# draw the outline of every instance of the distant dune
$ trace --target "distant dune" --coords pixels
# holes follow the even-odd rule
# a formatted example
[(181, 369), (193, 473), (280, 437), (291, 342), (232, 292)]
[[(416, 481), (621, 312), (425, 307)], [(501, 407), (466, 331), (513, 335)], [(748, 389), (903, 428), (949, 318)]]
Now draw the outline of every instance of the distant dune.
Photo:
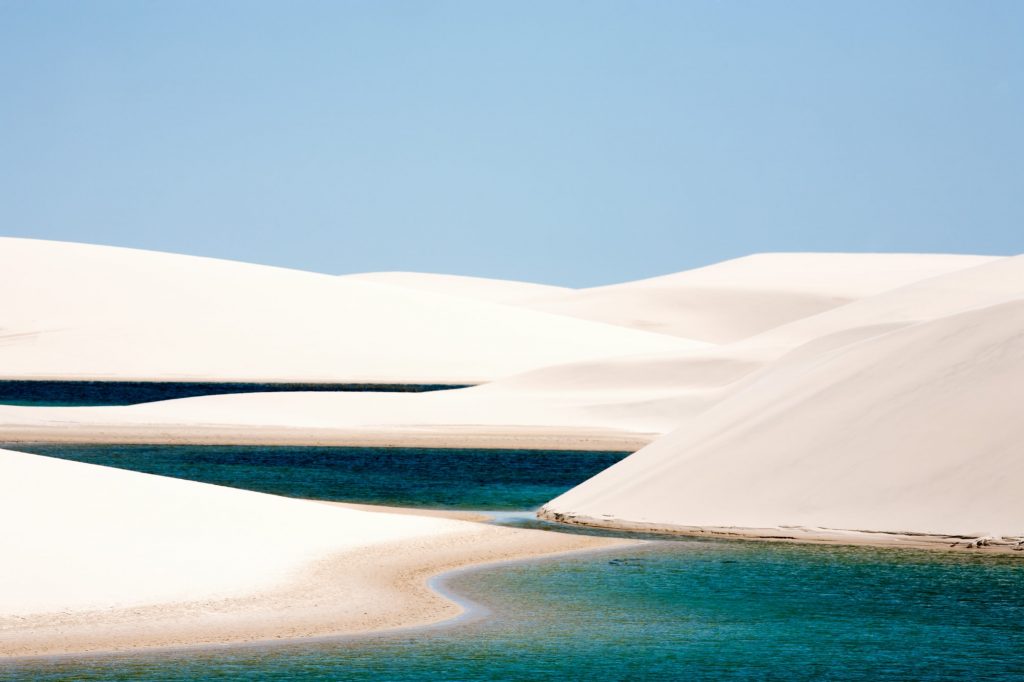
[(1024, 399), (1024, 256), (994, 262), (867, 299), (769, 333), (761, 340), (811, 339), (748, 378), (729, 395), (670, 434), (544, 506), (543, 516), (589, 524), (737, 534), (849, 539), (853, 530), (907, 537), (919, 535), (1005, 538), (1011, 544), (1024, 537), (1024, 512), (1018, 484), (1024, 471), (1024, 423), (1019, 418)]
[(544, 296), (558, 295), (573, 291), (569, 288), (535, 283), (466, 276), (410, 272), (374, 272), (343, 275), (341, 279), (349, 279), (399, 287), (420, 291), (437, 293), (498, 303), (515, 303)]
[(523, 302), (534, 309), (716, 343), (727, 343), (879, 293), (929, 277), (959, 270), (993, 260), (989, 257), (952, 255), (809, 253), (769, 253), (750, 256), (669, 275), (618, 284), (553, 294)]
[[(763, 254), (653, 279), (582, 290), (478, 278), (412, 273), (372, 273), (340, 277), (152, 252), (30, 240), (0, 239), (0, 379), (110, 379), (357, 383), (481, 383), (469, 388), (431, 393), (258, 393), (208, 396), (120, 407), (0, 407), (0, 441), (382, 445), (639, 450), (545, 505), (539, 515), (567, 523), (701, 535), (907, 545), (1024, 548), (1024, 419), (1024, 257), (875, 254)], [(0, 450), (0, 544), (10, 549), (0, 568), (0, 654), (38, 654), (354, 632), (437, 620), (458, 613), (458, 607), (425, 588), (425, 577), (459, 565), (604, 545), (608, 540), (484, 526), (457, 520), (373, 513)]]
[(9, 238), (0, 240), (0, 298), (2, 302), (0, 378), (262, 381), (342, 383), (476, 383), (550, 364), (620, 354), (670, 351), (702, 346), (695, 342), (475, 300), (345, 278), (225, 261), (110, 247)]
[[(407, 445), (641, 450), (545, 506), (545, 516), (600, 525), (823, 539), (863, 531), (894, 536), (1024, 536), (1024, 523), (1012, 483), (1021, 466), (1014, 415), (1024, 400), (1020, 370), (1024, 258), (912, 254), (762, 254), (650, 280), (575, 291), (524, 283), (409, 273), (383, 273), (338, 277), (104, 247), (10, 240), (1, 242), (10, 292), (2, 362), (5, 376), (253, 378), (416, 381), (488, 379), (482, 386), (430, 394), (290, 393), (211, 396), (124, 407), (47, 408), (0, 406), (0, 439), (46, 441)], [(622, 328), (634, 324), (660, 333)]]

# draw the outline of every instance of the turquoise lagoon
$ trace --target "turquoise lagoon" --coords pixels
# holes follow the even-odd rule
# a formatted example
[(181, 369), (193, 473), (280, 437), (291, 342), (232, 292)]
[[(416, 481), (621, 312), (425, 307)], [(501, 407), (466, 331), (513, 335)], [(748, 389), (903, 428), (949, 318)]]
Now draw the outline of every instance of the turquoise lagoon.
[[(406, 680), (866, 680), (1024, 680), (1024, 557), (831, 546), (679, 539), (650, 541), (640, 546), (452, 573), (435, 580), (436, 587), (472, 606), (466, 616), (442, 625), (368, 636), (153, 652), (25, 660), (0, 666), (0, 679), (37, 680)], [(550, 480), (543, 465), (535, 462), (520, 491), (505, 479), (500, 500), (531, 499), (539, 486), (563, 487), (565, 472), (557, 465)], [(499, 479), (510, 455), (500, 451), (476, 451), (476, 478), (483, 478), (487, 462)], [(451, 479), (449, 506), (480, 507), (480, 488), (469, 483), (469, 501), (458, 498), (464, 481)], [(393, 491), (389, 503), (419, 504), (425, 498), (415, 489), (408, 500)], [(505, 522), (551, 527), (525, 520), (528, 515), (505, 514)], [(423, 462), (394, 453), (391, 467)], [(555, 460), (563, 453), (532, 453), (539, 460)], [(129, 449), (139, 458), (152, 457), (152, 451)], [(64, 446), (23, 448), (38, 451), (68, 448)]]
[(449, 624), (379, 636), (329, 639), (287, 644), (236, 646), (137, 654), (63, 658), (20, 663), (6, 671), (16, 680), (200, 680), (223, 679), (280, 680), (648, 680), (1024, 680), (1024, 562), (1017, 558), (927, 552), (743, 542), (679, 540), (657, 542), (638, 548), (530, 562), (452, 574), (442, 582), (443, 589), (479, 606), (469, 616)]

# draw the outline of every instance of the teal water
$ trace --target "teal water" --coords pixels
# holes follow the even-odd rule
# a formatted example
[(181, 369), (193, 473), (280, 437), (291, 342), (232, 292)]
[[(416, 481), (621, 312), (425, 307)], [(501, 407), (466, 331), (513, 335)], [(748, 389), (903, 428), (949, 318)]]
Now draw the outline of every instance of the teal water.
[(269, 645), (234, 646), (184, 651), (37, 661), (6, 669), (11, 679), (60, 680), (152, 679), (183, 681), (218, 679), (283, 680), (651, 680), (1024, 680), (1024, 562), (1017, 558), (854, 548), (685, 540), (455, 574), (444, 581), (444, 588), (486, 608), (486, 612), (448, 625), (388, 635)]
[(301, 498), (405, 506), (468, 509), (533, 509), (613, 464), (629, 453), (553, 451), (452, 449), (157, 445), (88, 445), (11, 443), (3, 446), (10, 449), (126, 469)]
[[(170, 651), (26, 660), (0, 665), (1, 680), (373, 680), (865, 680), (1024, 680), (1024, 556), (680, 539), (658, 541), (622, 550), (519, 563), (452, 574), (435, 583), (445, 592), (473, 605), (467, 617), (434, 627), (381, 635)], [(13, 448), (76, 459), (300, 496), (483, 509), (523, 509), (540, 503), (604, 466), (622, 454), (500, 451), (339, 448), (272, 448), (185, 446), (18, 446)], [(526, 513), (499, 513), (502, 524), (552, 528)]]
[(319, 392), (425, 392), (466, 387), (463, 385), (433, 384), (351, 384), (269, 383), (157, 381), (151, 382), (129, 381), (64, 381), (38, 380), (0, 380), (0, 404), (31, 406), (95, 406), (126, 405), (197, 396), (240, 393), (310, 391)]

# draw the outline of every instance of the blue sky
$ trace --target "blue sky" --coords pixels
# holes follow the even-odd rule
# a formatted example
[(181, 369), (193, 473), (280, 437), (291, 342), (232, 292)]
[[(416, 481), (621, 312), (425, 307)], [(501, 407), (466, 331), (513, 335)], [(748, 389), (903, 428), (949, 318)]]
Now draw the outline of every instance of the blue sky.
[(304, 2), (0, 0), (0, 234), (152, 248), (332, 272), (418, 270), (501, 277), (583, 286), (660, 274), (759, 251), (822, 250), (1014, 253), (1024, 250), (1024, 2), (712, 2)]

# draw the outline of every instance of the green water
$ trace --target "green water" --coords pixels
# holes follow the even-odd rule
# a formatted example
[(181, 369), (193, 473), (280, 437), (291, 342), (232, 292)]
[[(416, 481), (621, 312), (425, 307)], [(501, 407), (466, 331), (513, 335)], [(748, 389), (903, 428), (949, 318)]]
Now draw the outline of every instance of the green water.
[(628, 453), (457, 449), (155, 445), (69, 445), (12, 443), (3, 445), (9, 449), (173, 477), (302, 498), (407, 506), (471, 509), (528, 509), (537, 507), (620, 460)]
[(1020, 559), (907, 551), (734, 542), (670, 541), (606, 553), (518, 564), (452, 575), (441, 587), (486, 608), (454, 624), (387, 635), (285, 644), (224, 647), (185, 651), (37, 661), (6, 670), (13, 679), (54, 680), (160, 679), (165, 680), (247, 679), (258, 680), (647, 680), (1024, 680), (1024, 563)]
[[(528, 562), (452, 574), (435, 582), (440, 589), (472, 605), (468, 616), (439, 626), (382, 635), (156, 652), (27, 660), (0, 664), (1, 680), (397, 680), (865, 680), (1024, 680), (1024, 556), (933, 552), (682, 539), (658, 541), (623, 550)], [(533, 507), (619, 458), (622, 454), (411, 449), (17, 445), (16, 449), (304, 497), (373, 501), (393, 504), (506, 509)], [(526, 513), (502, 513), (501, 523), (549, 528)]]

